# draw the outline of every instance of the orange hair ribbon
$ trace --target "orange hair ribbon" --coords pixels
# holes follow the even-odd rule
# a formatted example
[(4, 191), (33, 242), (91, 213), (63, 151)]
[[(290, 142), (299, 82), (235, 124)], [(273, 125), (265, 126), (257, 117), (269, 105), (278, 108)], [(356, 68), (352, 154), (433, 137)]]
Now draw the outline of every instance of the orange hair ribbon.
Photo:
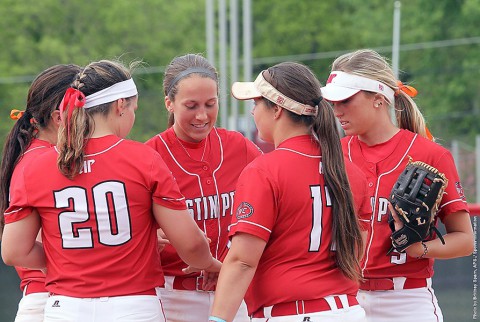
[(80, 90), (72, 88), (68, 88), (59, 106), (60, 114), (63, 122), (64, 120), (64, 111), (68, 109), (66, 124), (68, 143), (70, 146), (70, 136), (69, 138), (70, 130), (70, 123), (71, 117), (73, 113), (74, 108), (82, 108), (85, 104), (85, 96)]
[(411, 97), (415, 97), (418, 93), (418, 92), (414, 87), (409, 85), (405, 85), (400, 81), (398, 81), (397, 84), (399, 88), (396, 92), (395, 94), (398, 95), (400, 91), (402, 91)]
[(434, 137), (433, 136), (429, 130), (427, 126), (425, 126), (425, 130), (427, 138), (431, 141), (434, 141)]
[(10, 117), (11, 119), (16, 121), (17, 120), (21, 118), (25, 112), (26, 111), (21, 111), (16, 109), (12, 109), (10, 113)]

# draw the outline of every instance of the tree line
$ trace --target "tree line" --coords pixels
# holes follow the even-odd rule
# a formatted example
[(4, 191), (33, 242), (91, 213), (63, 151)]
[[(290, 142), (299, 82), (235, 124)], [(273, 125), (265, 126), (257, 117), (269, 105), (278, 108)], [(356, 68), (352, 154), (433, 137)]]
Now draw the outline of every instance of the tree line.
[[(66, 1), (50, 0), (4, 0), (0, 4), (2, 14), (0, 40), (2, 47), (0, 54), (0, 139), (2, 143), (12, 124), (8, 116), (12, 108), (23, 109), (31, 78), (50, 65), (61, 63), (73, 63), (85, 65), (94, 60), (118, 58), (125, 62), (138, 59), (143, 60), (145, 69), (140, 68), (134, 76), (140, 91), (139, 110), (131, 138), (142, 141), (165, 128), (167, 119), (163, 103), (162, 69), (173, 57), (189, 52), (206, 53), (205, 18), (205, 1), (127, 0)], [(419, 94), (416, 100), (426, 117), (430, 130), (446, 145), (454, 138), (473, 144), (475, 135), (480, 132), (480, 99), (478, 83), (480, 72), (478, 29), (476, 25), (480, 17), (480, 6), (478, 0), (421, 0), (413, 1), (403, 0), (401, 8), (401, 43), (404, 49), (400, 52), (400, 79), (418, 88)], [(391, 57), (394, 1), (381, 1), (339, 0), (335, 1), (297, 0), (274, 1), (268, 0), (252, 0), (252, 12), (254, 75), (275, 62), (268, 57), (298, 58), (313, 69), (322, 83), (327, 79), (333, 57), (323, 58), (319, 55), (305, 58), (305, 54), (332, 52), (345, 52), (360, 48), (380, 48), (384, 56)], [(457, 39), (468, 39), (463, 43), (453, 41)], [(439, 44), (431, 46), (421, 44)]]

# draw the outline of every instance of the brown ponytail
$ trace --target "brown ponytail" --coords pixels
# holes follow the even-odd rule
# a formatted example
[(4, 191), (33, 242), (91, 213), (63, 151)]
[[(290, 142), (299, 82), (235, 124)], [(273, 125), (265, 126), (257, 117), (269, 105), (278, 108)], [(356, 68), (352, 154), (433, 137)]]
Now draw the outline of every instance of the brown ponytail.
[[(359, 258), (363, 248), (363, 244), (358, 221), (355, 211), (348, 178), (346, 173), (343, 154), (341, 146), (339, 133), (336, 127), (335, 118), (331, 107), (325, 100), (318, 100), (321, 96), (320, 83), (311, 70), (306, 66), (298, 63), (286, 62), (271, 67), (267, 70), (271, 78), (267, 80), (281, 93), (298, 102), (311, 105), (318, 105), (318, 116), (297, 115), (287, 110), (284, 110), (294, 122), (303, 124), (311, 127), (313, 136), (318, 140), (322, 154), (322, 168), (326, 184), (332, 197), (333, 235), (333, 242), (336, 248), (336, 261), (338, 266), (347, 277), (353, 280), (360, 280), (360, 271)], [(267, 100), (269, 106), (276, 105)]]
[(57, 65), (50, 67), (38, 75), (32, 83), (28, 92), (25, 112), (16, 122), (13, 126), (5, 141), (2, 158), (0, 173), (0, 215), (1, 227), (3, 227), (3, 214), (8, 207), (9, 203), (9, 189), (14, 169), (22, 156), (28, 148), (38, 132), (49, 126), (51, 119), (51, 115), (57, 108), (67, 88), (69, 87), (75, 76), (81, 69), (79, 66), (71, 64), (69, 65)]

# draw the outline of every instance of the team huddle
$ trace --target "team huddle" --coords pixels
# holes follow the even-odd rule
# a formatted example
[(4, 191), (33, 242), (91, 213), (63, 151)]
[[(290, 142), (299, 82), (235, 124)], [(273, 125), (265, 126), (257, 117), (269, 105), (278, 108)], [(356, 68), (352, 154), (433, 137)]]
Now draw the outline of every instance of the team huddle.
[[(127, 67), (117, 61), (103, 60), (84, 65), (54, 65), (38, 75), (29, 89), (25, 111), (12, 111), (11, 116), (16, 122), (5, 142), (0, 173), (0, 208), (2, 215), (2, 258), (7, 265), (15, 266), (23, 293), (15, 321), (78, 321), (171, 322), (348, 321), (357, 322), (444, 321), (432, 287), (434, 258), (445, 259), (471, 255), (473, 248), (473, 232), (465, 198), (451, 152), (435, 143), (414, 100), (417, 90), (398, 81), (385, 58), (366, 48), (337, 57), (324, 87), (311, 69), (302, 63), (284, 62), (261, 71), (254, 82), (234, 82), (230, 92), (237, 100), (254, 100), (252, 114), (260, 138), (276, 148), (265, 154), (241, 133), (216, 127), (219, 108), (217, 71), (202, 55), (192, 54), (175, 57), (165, 69), (163, 85), (164, 100), (169, 116), (167, 128), (144, 143), (126, 139), (134, 123), (140, 97), (132, 76), (134, 65)], [(443, 236), (435, 229), (438, 217), (447, 229)], [(341, 137), (337, 123), (345, 135)]]

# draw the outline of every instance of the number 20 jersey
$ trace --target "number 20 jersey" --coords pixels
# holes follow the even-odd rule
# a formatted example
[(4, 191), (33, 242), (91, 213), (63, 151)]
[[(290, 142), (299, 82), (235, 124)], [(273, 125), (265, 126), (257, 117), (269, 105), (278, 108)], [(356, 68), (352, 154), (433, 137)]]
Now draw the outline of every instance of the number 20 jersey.
[(173, 209), (186, 209), (184, 200), (173, 177), (158, 153), (143, 144), (123, 139), (111, 135), (88, 140), (84, 166), (81, 174), (70, 180), (61, 174), (56, 166), (57, 152), (55, 148), (43, 154), (12, 179), (11, 190), (11, 203), (5, 214), (6, 223), (20, 220), (36, 209), (40, 214), (42, 225), (42, 237), (47, 260), (46, 289), (55, 294), (84, 298), (136, 294), (150, 290), (164, 283), (157, 247), (156, 229), (157, 225), (152, 213), (152, 202)]

